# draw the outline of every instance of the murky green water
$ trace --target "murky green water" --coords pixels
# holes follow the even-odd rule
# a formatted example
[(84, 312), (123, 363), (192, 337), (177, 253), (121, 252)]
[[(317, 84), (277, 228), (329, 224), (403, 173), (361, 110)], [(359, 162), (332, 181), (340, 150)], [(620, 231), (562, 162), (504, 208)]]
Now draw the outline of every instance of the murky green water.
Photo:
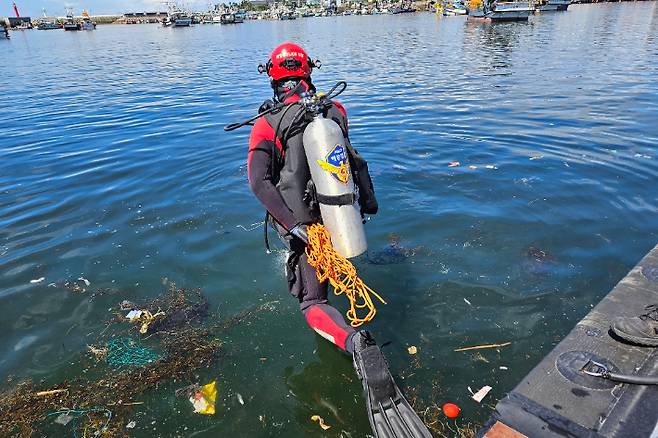
[[(244, 25), (166, 29), (156, 26), (105, 26), (92, 33), (16, 32), (0, 48), (4, 61), (0, 85), (5, 92), (0, 159), (0, 375), (51, 381), (78, 376), (77, 358), (101, 331), (117, 302), (155, 296), (163, 290), (163, 277), (182, 286), (202, 288), (221, 319), (261, 302), (277, 301), (276, 309), (222, 333), (227, 353), (216, 368), (198, 373), (200, 383), (217, 377), (219, 392), (217, 415), (208, 418), (192, 414), (189, 402), (173, 395), (180, 382), (168, 384), (144, 396), (145, 404), (135, 408), (133, 436), (363, 436), (369, 431), (360, 389), (348, 358), (309, 331), (285, 287), (282, 253), (266, 256), (262, 242), (262, 210), (246, 185), (247, 131), (225, 134), (222, 125), (250, 116), (269, 95), (267, 80), (255, 71), (275, 44), (295, 39), (324, 62), (314, 81), (323, 89), (342, 79), (351, 84), (341, 99), (349, 114), (353, 143), (369, 161), (382, 209), (367, 225), (370, 255), (357, 264), (361, 275), (388, 300), (369, 327), (381, 342), (391, 342), (384, 350), (403, 388), (419, 386), (424, 402), (456, 402), (463, 408), (463, 421), (484, 421), (493, 406), (656, 242), (658, 234), (656, 179), (658, 172), (658, 5), (653, 1), (628, 4), (578, 5), (565, 13), (534, 15), (529, 23), (487, 24), (431, 15), (314, 18), (285, 22), (249, 22)], [(452, 351), (462, 346), (511, 341), (511, 346), (474, 355)], [(83, 277), (91, 282), (90, 290), (82, 295), (49, 284)], [(481, 406), (471, 401), (467, 386), (475, 390), (487, 383), (495, 388)], [(308, 417), (318, 413), (333, 427), (325, 433)], [(116, 292), (90, 300), (90, 291), (106, 287)], [(431, 381), (440, 382), (438, 394), (429, 390)], [(411, 344), (420, 350), (413, 358), (406, 351)], [(333, 300), (343, 310), (346, 302)]]

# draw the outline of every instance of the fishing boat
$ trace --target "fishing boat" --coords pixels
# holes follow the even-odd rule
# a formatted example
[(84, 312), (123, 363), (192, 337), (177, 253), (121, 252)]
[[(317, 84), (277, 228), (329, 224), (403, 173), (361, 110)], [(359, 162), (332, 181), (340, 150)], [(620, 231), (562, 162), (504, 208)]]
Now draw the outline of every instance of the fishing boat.
[(88, 12), (84, 9), (82, 13), (82, 18), (80, 22), (79, 21), (80, 30), (95, 30), (96, 28), (96, 23), (92, 21), (90, 17)]
[(459, 1), (453, 1), (455, 2), (447, 1), (436, 3), (436, 14), (438, 15), (440, 14), (444, 16), (454, 16), (465, 15), (467, 14), (467, 10), (465, 5)]
[(42, 9), (43, 19), (38, 23), (37, 28), (39, 30), (50, 30), (59, 29), (62, 27), (57, 20), (58, 19), (54, 19), (50, 22), (47, 13), (45, 9)]
[(55, 20), (51, 22), (47, 21), (43, 21), (38, 24), (37, 29), (40, 30), (51, 30), (60, 29), (61, 27), (58, 22)]
[(190, 27), (192, 24), (192, 19), (190, 15), (184, 12), (174, 5), (171, 5), (169, 8), (168, 14), (162, 22), (163, 26), (168, 27)]
[(531, 4), (527, 1), (474, 0), (470, 0), (467, 6), (468, 18), (470, 19), (492, 21), (527, 21), (530, 15), (534, 10)]
[(63, 25), (64, 30), (67, 31), (76, 31), (80, 30), (80, 23), (74, 19), (73, 11), (71, 8), (67, 8), (66, 16), (66, 20)]
[(571, 3), (571, 0), (541, 0), (535, 4), (536, 10), (544, 12), (549, 11), (566, 11)]
[(236, 24), (243, 23), (244, 19), (242, 15), (237, 13), (225, 13), (220, 16), (220, 20), (221, 24)]
[(296, 18), (296, 16), (294, 12), (292, 11), (283, 11), (279, 13), (278, 18), (280, 20), (295, 20)]

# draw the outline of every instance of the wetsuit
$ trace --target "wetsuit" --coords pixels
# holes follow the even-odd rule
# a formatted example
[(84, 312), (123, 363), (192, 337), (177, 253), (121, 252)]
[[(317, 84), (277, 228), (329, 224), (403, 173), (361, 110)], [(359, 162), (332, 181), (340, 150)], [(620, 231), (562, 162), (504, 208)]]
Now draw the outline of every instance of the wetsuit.
[[(286, 267), (289, 292), (299, 300), (301, 310), (309, 326), (319, 334), (342, 349), (351, 353), (353, 349), (352, 337), (356, 331), (347, 324), (339, 311), (328, 304), (327, 296), (328, 286), (327, 282), (320, 283), (317, 278), (315, 269), (308, 264), (304, 242), (287, 232), (298, 223), (310, 223), (318, 221), (297, 205), (301, 205), (303, 196), (298, 193), (291, 195), (286, 191), (287, 203), (281, 193), (287, 185), (283, 178), (293, 178), (290, 171), (279, 173), (280, 164), (273, 165), (273, 160), (278, 164), (280, 156), (286, 161), (286, 152), (276, 131), (280, 126), (272, 126), (271, 120), (262, 116), (255, 124), (251, 132), (248, 157), (248, 176), (251, 189), (273, 218), (275, 223), (275, 228), (286, 245), (290, 249)], [(347, 117), (344, 108), (334, 101), (335, 108), (340, 111), (341, 123), (346, 129)], [(301, 164), (296, 175), (302, 179), (306, 177), (298, 175), (304, 172), (308, 173), (308, 167), (304, 161), (303, 170)], [(285, 104), (299, 101), (299, 95), (294, 94), (286, 99)], [(294, 157), (289, 152), (290, 160)], [(277, 175), (273, 176), (273, 168)]]

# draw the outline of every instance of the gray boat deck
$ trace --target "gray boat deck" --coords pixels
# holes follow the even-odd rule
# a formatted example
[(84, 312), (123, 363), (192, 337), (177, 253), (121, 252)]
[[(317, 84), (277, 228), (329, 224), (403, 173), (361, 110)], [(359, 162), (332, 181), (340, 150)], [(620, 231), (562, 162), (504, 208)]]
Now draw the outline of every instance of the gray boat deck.
[(477, 435), (486, 438), (549, 437), (573, 437), (658, 438), (658, 386), (645, 386), (618, 384), (580, 372), (581, 364), (593, 359), (611, 365), (614, 371), (626, 374), (658, 376), (658, 352), (656, 348), (638, 346), (622, 342), (612, 336), (609, 330), (611, 321), (618, 316), (636, 316), (642, 313), (646, 305), (658, 303), (658, 246), (655, 246), (614, 288), (510, 393), (497, 404), (495, 412), (487, 426)]

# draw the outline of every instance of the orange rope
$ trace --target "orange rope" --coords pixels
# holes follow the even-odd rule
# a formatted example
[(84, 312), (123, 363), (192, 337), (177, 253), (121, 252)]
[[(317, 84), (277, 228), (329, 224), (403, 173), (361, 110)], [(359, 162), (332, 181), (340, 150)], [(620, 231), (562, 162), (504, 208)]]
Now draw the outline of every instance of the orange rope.
[[(381, 303), (387, 304), (382, 298), (359, 278), (355, 268), (349, 260), (339, 254), (333, 247), (327, 230), (322, 224), (315, 224), (307, 227), (308, 241), (306, 252), (308, 259), (308, 263), (316, 269), (317, 278), (321, 282), (328, 280), (333, 287), (336, 295), (344, 294), (350, 300), (350, 308), (345, 314), (353, 327), (357, 327), (373, 319), (377, 311), (369, 294), (374, 295)], [(361, 309), (367, 309), (367, 314), (361, 317), (356, 313)]]

